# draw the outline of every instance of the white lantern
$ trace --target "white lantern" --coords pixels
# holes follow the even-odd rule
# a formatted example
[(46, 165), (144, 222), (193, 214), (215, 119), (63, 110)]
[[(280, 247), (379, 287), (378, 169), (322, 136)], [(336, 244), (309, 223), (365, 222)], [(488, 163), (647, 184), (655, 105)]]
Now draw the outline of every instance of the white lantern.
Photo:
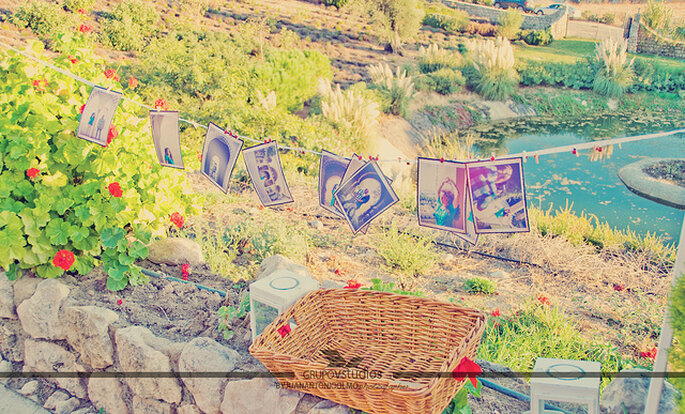
[(300, 298), (310, 292), (319, 289), (319, 283), (313, 279), (281, 268), (270, 275), (249, 285), (250, 303), (250, 319), (253, 343), (266, 327)]

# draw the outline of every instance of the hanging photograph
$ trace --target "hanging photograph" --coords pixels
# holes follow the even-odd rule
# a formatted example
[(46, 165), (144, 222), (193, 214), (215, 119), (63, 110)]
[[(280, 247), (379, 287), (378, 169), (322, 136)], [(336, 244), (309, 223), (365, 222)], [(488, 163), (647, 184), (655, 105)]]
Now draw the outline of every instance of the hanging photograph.
[(107, 139), (111, 124), (117, 107), (122, 97), (122, 94), (104, 89), (96, 86), (92, 90), (82, 112), (77, 132), (77, 137), (103, 146), (107, 146)]
[(227, 134), (224, 130), (212, 123), (209, 123), (203, 147), (202, 158), (201, 157), (202, 164), (201, 173), (225, 193), (227, 193), (230, 185), (230, 178), (244, 142)]
[(423, 158), (418, 158), (417, 196), (417, 213), (419, 225), (459, 233), (465, 233), (466, 177), (466, 164), (453, 161)]
[(386, 210), (399, 201), (397, 196), (383, 174), (376, 162), (372, 161), (367, 163), (356, 171), (348, 180), (344, 181), (336, 192), (335, 203), (343, 212), (353, 232), (356, 233)]
[(471, 203), (474, 219), (476, 233), (494, 233), (525, 232), (530, 231), (523, 178), (522, 159), (518, 158), (471, 163), (467, 164), (468, 185), (470, 189)]
[(341, 212), (335, 208), (335, 198), (334, 193), (340, 185), (341, 182), (350, 161), (345, 158), (324, 150), (322, 153), (319, 174), (319, 203), (321, 207), (330, 212), (339, 216), (343, 216)]
[(264, 206), (272, 206), (292, 202), (293, 200), (284, 176), (278, 152), (277, 143), (275, 141), (258, 145), (244, 150), (243, 155), (248, 173), (259, 198), (261, 202)]
[(153, 140), (160, 165), (168, 167), (183, 169), (184, 167), (181, 153), (179, 127), (179, 113), (176, 111), (155, 111), (150, 111), (150, 120)]
[(467, 185), (466, 194), (466, 199), (464, 205), (464, 211), (466, 232), (462, 234), (456, 232), (452, 232), (452, 234), (473, 245), (477, 243), (479, 235), (476, 232), (474, 220), (473, 215), (471, 208), (470, 197), (469, 191)]

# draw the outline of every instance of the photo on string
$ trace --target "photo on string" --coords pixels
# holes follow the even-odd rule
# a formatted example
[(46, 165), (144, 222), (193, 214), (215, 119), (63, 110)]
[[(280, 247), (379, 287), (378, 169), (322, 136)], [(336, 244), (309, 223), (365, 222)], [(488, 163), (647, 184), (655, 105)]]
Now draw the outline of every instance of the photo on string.
[(201, 173), (226, 194), (229, 189), (231, 176), (244, 142), (237, 138), (230, 136), (222, 129), (215, 124), (209, 123), (203, 147), (201, 162)]
[(529, 231), (529, 224), (523, 175), (522, 157), (492, 161), (476, 162), (467, 164), (468, 185), (470, 189), (471, 203), (474, 219), (476, 233), (500, 233), (523, 232)]
[(153, 141), (158, 159), (160, 165), (167, 167), (184, 169), (180, 144), (179, 119), (179, 113), (176, 111), (164, 111), (150, 110), (150, 119)]
[(350, 161), (339, 155), (323, 150), (321, 157), (319, 173), (319, 203), (322, 208), (338, 216), (342, 217), (342, 213), (335, 208), (335, 198), (334, 193), (340, 185), (344, 174)]
[(83, 109), (77, 131), (77, 137), (97, 144), (105, 147), (107, 144), (107, 138), (114, 116), (115, 112), (122, 97), (121, 93), (115, 92), (96, 86), (93, 88)]
[(352, 230), (355, 234), (390, 207), (399, 201), (399, 199), (375, 161), (370, 161), (356, 171), (348, 180), (344, 181), (336, 192), (335, 203), (343, 212)]
[(473, 245), (477, 243), (479, 236), (476, 232), (474, 220), (473, 213), (471, 209), (470, 196), (470, 192), (467, 185), (465, 193), (466, 197), (464, 205), (465, 229), (465, 233), (461, 234), (462, 233), (452, 232), (453, 235)]
[(284, 176), (276, 142), (272, 142), (261, 144), (248, 148), (243, 151), (243, 156), (248, 173), (262, 205), (267, 206), (273, 206), (293, 202), (293, 199)]
[(419, 157), (418, 161), (417, 176), (417, 208), (418, 224), (422, 226), (460, 233), (465, 233), (466, 195), (466, 164), (460, 162), (426, 158)]

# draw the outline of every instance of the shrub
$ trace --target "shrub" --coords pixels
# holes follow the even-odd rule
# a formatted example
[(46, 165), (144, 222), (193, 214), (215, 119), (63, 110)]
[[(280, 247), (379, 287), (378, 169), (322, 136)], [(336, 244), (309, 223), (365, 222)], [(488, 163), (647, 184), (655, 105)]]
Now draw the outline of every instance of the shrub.
[[(670, 308), (672, 327), (673, 325), (675, 343), (671, 350), (669, 355), (670, 363), (674, 371), (682, 372), (685, 368), (685, 277), (681, 274), (679, 279), (669, 296), (671, 301)], [(676, 378), (670, 378), (669, 380), (681, 393), (685, 395), (685, 378), (680, 377)], [(679, 403), (680, 413), (685, 409), (685, 398), (681, 398)]]
[(403, 42), (415, 36), (420, 28), (424, 15), (424, 11), (419, 6), (419, 0), (356, 0), (354, 4), (364, 8), (371, 16), (376, 28), (376, 33), (379, 38), (386, 43), (389, 49), (393, 51), (399, 51)]
[(581, 17), (584, 21), (585, 20), (592, 22), (599, 22), (600, 19), (598, 15), (596, 15), (592, 12), (590, 10), (586, 10), (582, 12)]
[(362, 94), (350, 88), (343, 92), (338, 84), (334, 90), (328, 80), (320, 79), (319, 84), (318, 91), (321, 96), (321, 107), (323, 116), (333, 124), (336, 128), (348, 130), (354, 137), (360, 137), (362, 142), (359, 146), (363, 148), (368, 146), (368, 141), (374, 138), (377, 132), (378, 124), (378, 119), (380, 114), (377, 103), (367, 98)]
[(656, 0), (647, 0), (646, 10), (641, 15), (641, 22), (656, 31), (661, 33), (669, 30), (673, 20), (673, 10), (664, 3), (664, 2)]
[(521, 28), (524, 18), (522, 14), (517, 10), (513, 8), (510, 8), (499, 16), (498, 22), (497, 35), (504, 37), (510, 40), (518, 39), (518, 34)]
[(529, 45), (540, 46), (546, 46), (552, 43), (553, 37), (549, 28), (545, 30), (529, 30), (522, 34), (522, 37), (525, 43)]
[(644, 59), (636, 58), (632, 66), (635, 76), (634, 83), (626, 90), (629, 92), (644, 91), (665, 92), (676, 93), (681, 90), (685, 90), (685, 73), (682, 69), (674, 68), (660, 64), (656, 62)]
[(407, 116), (408, 107), (414, 95), (414, 84), (411, 76), (407, 76), (406, 72), (401, 70), (398, 66), (395, 75), (388, 65), (384, 63), (370, 66), (369, 70), (373, 85), (380, 93), (384, 100), (383, 107), (384, 112), (402, 116)]
[(420, 47), (419, 54), (418, 69), (423, 73), (430, 73), (445, 68), (453, 68), (457, 66), (460, 59), (459, 55), (445, 49), (441, 49), (437, 44), (431, 44), (428, 48)]
[(486, 99), (497, 100), (503, 100), (509, 97), (514, 91), (518, 82), (518, 75), (514, 67), (515, 61), (512, 47), (509, 41), (504, 38), (500, 37), (495, 41), (491, 40), (483, 41), (469, 40), (467, 46), (474, 66), (478, 72), (478, 79), (476, 85), (476, 91)]
[(429, 239), (424, 237), (411, 235), (400, 231), (394, 223), (388, 229), (377, 236), (376, 251), (385, 261), (388, 266), (406, 276), (413, 277), (423, 275), (433, 267), (436, 262), (437, 255), (432, 246), (433, 242)]
[(552, 62), (541, 62), (537, 61), (523, 62), (517, 67), (520, 77), (520, 81), (522, 85), (527, 86), (539, 85), (556, 86), (562, 86), (575, 89), (589, 89), (593, 87), (595, 74), (598, 69), (598, 62), (588, 59), (574, 63)]
[(477, 277), (467, 279), (464, 283), (464, 288), (467, 292), (472, 293), (481, 293), (490, 295), (496, 293), (496, 283), (488, 279)]
[(459, 71), (449, 68), (443, 68), (428, 75), (430, 87), (431, 89), (440, 94), (447, 95), (459, 92), (465, 83), (465, 78)]
[[(73, 136), (78, 124), (80, 102), (86, 102), (88, 90), (71, 78), (37, 69), (34, 63), (2, 51), (0, 55), (0, 76), (7, 80), (0, 85), (4, 99), (0, 104), (0, 112), (13, 115), (11, 121), (0, 124), (0, 200), (0, 266), (7, 270), (10, 277), (18, 277), (17, 269), (33, 269), (41, 277), (49, 278), (61, 276), (65, 270), (52, 264), (57, 252), (63, 250), (73, 253), (75, 261), (68, 271), (85, 276), (96, 264), (95, 257), (100, 256), (107, 275), (107, 288), (118, 291), (130, 284), (142, 283), (144, 278), (134, 261), (147, 257), (147, 245), (153, 235), (164, 236), (170, 225), (170, 214), (177, 211), (184, 215), (194, 211), (185, 185), (184, 176), (157, 164), (154, 147), (150, 144), (148, 120), (137, 116), (138, 108), (123, 100), (115, 115), (114, 124), (121, 137), (113, 139), (106, 149)], [(59, 47), (67, 52), (54, 59), (56, 66), (69, 67), (68, 53), (80, 58), (79, 74), (103, 86), (120, 88), (103, 74), (103, 62), (93, 57), (80, 34), (74, 43), (68, 35)], [(39, 175), (30, 179), (25, 172), (31, 168), (39, 169)], [(123, 194), (109, 190), (112, 183), (119, 183)], [(34, 44), (31, 53), (41, 55), (40, 44)], [(30, 86), (36, 78), (40, 80), (41, 88)], [(41, 59), (51, 60), (44, 54)]]
[(444, 30), (449, 33), (456, 33), (464, 31), (470, 22), (469, 15), (462, 11), (450, 8), (440, 3), (427, 5), (424, 9), (426, 13), (423, 20), (423, 24), (425, 25)]
[(253, 71), (257, 88), (264, 92), (275, 91), (279, 105), (290, 111), (296, 111), (301, 109), (304, 102), (316, 95), (318, 79), (322, 78), (330, 80), (332, 76), (332, 70), (329, 58), (317, 51), (305, 50), (272, 50), (267, 52), (264, 61), (256, 65)]
[(631, 67), (633, 61), (627, 62), (627, 44), (624, 39), (618, 41), (608, 38), (598, 44), (595, 51), (596, 59), (601, 65), (600, 70), (597, 74), (593, 84), (593, 88), (596, 92), (609, 97), (616, 98), (620, 97), (629, 86), (631, 86), (634, 78), (634, 73)]
[(614, 23), (616, 19), (616, 15), (611, 12), (607, 12), (599, 19), (601, 23), (610, 25), (614, 24)]
[(339, 9), (346, 5), (347, 4), (349, 0), (324, 0), (324, 4), (328, 5), (332, 5), (338, 8)]
[(118, 50), (141, 50), (148, 42), (150, 38), (156, 31), (156, 25), (160, 18), (155, 8), (152, 4), (136, 0), (127, 0), (117, 5), (110, 17), (102, 24), (102, 32), (100, 38), (103, 44)]
[(74, 16), (66, 13), (58, 4), (39, 1), (33, 1), (29, 3), (22, 5), (16, 13), (12, 17), (12, 22), (20, 27), (27, 27), (44, 40), (54, 40), (57, 34), (67, 32), (72, 29), (76, 24)]
[(465, 31), (467, 34), (484, 36), (485, 37), (491, 37), (497, 35), (498, 27), (489, 23), (482, 23), (470, 22), (467, 26)]
[(222, 3), (218, 0), (179, 0), (180, 5), (182, 11), (187, 12), (195, 16), (201, 16), (205, 14), (210, 7), (215, 7)]
[(76, 12), (81, 9), (85, 11), (91, 11), (95, 4), (95, 0), (64, 0), (63, 2), (65, 8), (73, 12)]

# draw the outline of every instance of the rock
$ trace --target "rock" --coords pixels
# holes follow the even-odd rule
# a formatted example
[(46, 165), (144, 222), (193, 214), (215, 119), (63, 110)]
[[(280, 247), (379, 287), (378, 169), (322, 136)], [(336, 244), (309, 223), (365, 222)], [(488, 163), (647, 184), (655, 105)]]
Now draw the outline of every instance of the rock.
[(119, 379), (115, 378), (102, 378), (90, 377), (88, 384), (88, 398), (97, 408), (103, 408), (106, 413), (118, 413), (127, 414), (129, 410), (124, 400), (123, 388)]
[(72, 306), (64, 308), (64, 329), (68, 343), (80, 354), (80, 360), (94, 368), (105, 368), (113, 364), (113, 348), (109, 334), (109, 325), (118, 320), (118, 315), (110, 310), (94, 306)]
[(183, 238), (169, 238), (154, 241), (148, 246), (149, 252), (147, 259), (157, 264), (180, 265), (187, 263), (194, 265), (198, 265), (204, 262), (204, 259), (200, 245), (192, 240)]
[[(11, 362), (0, 359), (0, 373), (7, 373), (12, 372), (12, 366)], [(8, 382), (9, 378), (4, 378), (0, 377), (0, 384), (5, 384)]]
[[(24, 345), (25, 349), (24, 363), (23, 372), (68, 372), (85, 371), (83, 367), (75, 362), (75, 358), (70, 352), (58, 345), (49, 342), (35, 341), (27, 338)], [(59, 387), (80, 398), (86, 398), (86, 389), (81, 382), (79, 378), (52, 378), (47, 380), (56, 383)]]
[(72, 397), (65, 401), (57, 402), (55, 409), (55, 414), (69, 414), (73, 413), (76, 408), (80, 405), (80, 400), (76, 398)]
[(138, 395), (134, 395), (132, 402), (133, 410), (133, 414), (172, 414), (172, 410), (171, 405), (161, 401), (155, 399), (147, 398), (142, 398)]
[(0, 272), (0, 318), (15, 319), (17, 318), (15, 311), (15, 304), (12, 285), (4, 272)]
[(255, 281), (267, 276), (271, 275), (274, 271), (284, 269), (306, 277), (312, 278), (312, 275), (309, 269), (281, 255), (272, 255), (263, 260), (258, 269)]
[[(239, 354), (234, 350), (223, 346), (214, 340), (206, 337), (202, 337), (194, 339), (185, 346), (180, 356), (178, 364), (180, 372), (231, 372), (235, 368), (236, 362), (239, 358)], [(223, 378), (183, 378), (183, 382), (192, 394), (198, 407), (206, 414), (218, 414), (221, 406), (221, 401), (227, 380)]]
[(343, 288), (346, 284), (338, 282), (337, 281), (329, 280), (325, 280), (321, 282), (321, 288), (324, 289), (330, 289)]
[(493, 278), (502, 279), (508, 278), (511, 276), (505, 271), (501, 270), (497, 270), (489, 273), (489, 276)]
[(62, 322), (60, 316), (60, 310), (64, 299), (68, 296), (69, 288), (60, 282), (54, 279), (48, 279), (41, 282), (37, 287), (35, 292), (31, 298), (24, 301), (18, 306), (16, 310), (24, 330), (34, 338), (51, 339), (65, 339)]
[(224, 414), (234, 413), (251, 414), (271, 413), (276, 414), (293, 414), (303, 394), (299, 392), (276, 388), (275, 383), (262, 378), (256, 378), (251, 380), (229, 381), (226, 386), (221, 411)]
[[(121, 371), (144, 372), (168, 372), (172, 370), (168, 356), (152, 347), (150, 343), (154, 341), (154, 336), (148, 329), (138, 326), (132, 326), (115, 331), (115, 337)], [(181, 399), (181, 388), (175, 378), (127, 378), (126, 382), (133, 392), (143, 398), (161, 399), (169, 403), (179, 403)]]
[(318, 230), (322, 230), (324, 227), (323, 223), (321, 221), (317, 220), (312, 220), (314, 221), (309, 222), (309, 226), (314, 229)]
[(310, 410), (308, 414), (349, 414), (350, 411), (348, 407), (334, 402), (329, 400), (325, 400), (320, 402)]
[[(631, 377), (627, 378), (623, 377), (614, 379), (604, 390), (601, 396), (600, 405), (601, 411), (610, 414), (639, 413), (644, 412), (644, 409), (650, 382), (650, 377), (635, 378)], [(678, 413), (676, 401), (679, 393), (670, 383), (665, 382), (658, 410), (660, 414)], [(634, 368), (621, 371), (622, 372), (651, 372), (643, 369)]]
[(82, 408), (72, 412), (71, 414), (99, 414), (87, 407), (83, 407), (85, 408)]
[(38, 381), (34, 380), (27, 382), (19, 391), (19, 393), (25, 396), (28, 396), (33, 394), (37, 392), (39, 385)]
[(186, 404), (177, 408), (177, 414), (202, 414), (202, 413), (197, 406), (190, 404)]
[(16, 306), (18, 306), (25, 300), (31, 297), (34, 293), (38, 285), (43, 279), (32, 277), (21, 277), (15, 281), (13, 285), (14, 293), (14, 301)]
[(56, 390), (46, 401), (43, 407), (49, 410), (54, 410), (59, 402), (67, 401), (71, 397), (65, 392), (60, 390)]

